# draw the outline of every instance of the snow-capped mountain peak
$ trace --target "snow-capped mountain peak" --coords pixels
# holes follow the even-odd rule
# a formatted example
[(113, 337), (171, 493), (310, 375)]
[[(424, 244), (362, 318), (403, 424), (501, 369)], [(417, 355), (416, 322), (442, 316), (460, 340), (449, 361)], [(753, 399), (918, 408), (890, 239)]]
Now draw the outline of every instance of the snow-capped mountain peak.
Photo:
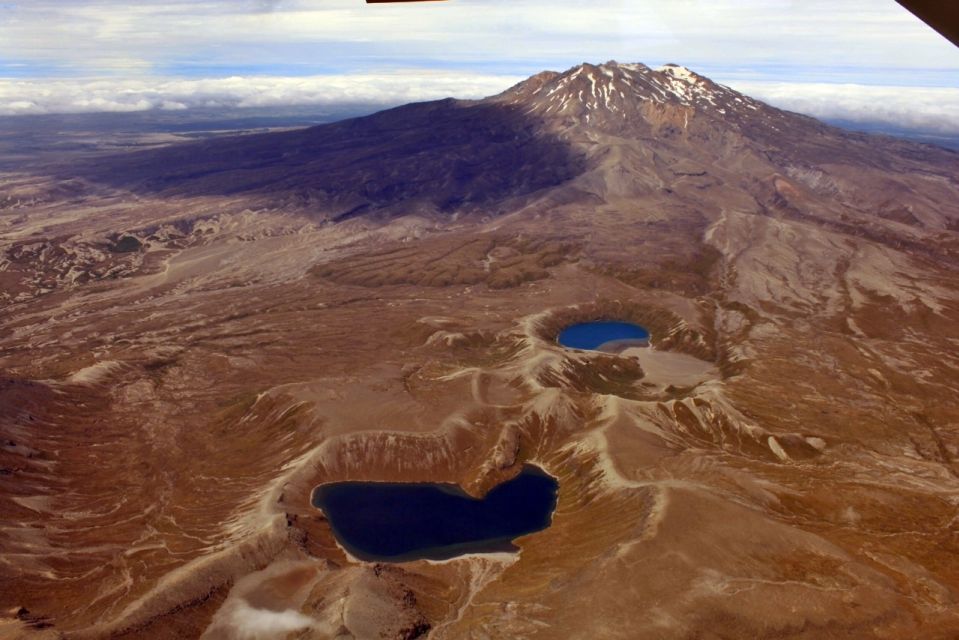
[(649, 109), (676, 107), (684, 109), (685, 124), (693, 113), (709, 114), (720, 117), (736, 112), (758, 111), (765, 105), (679, 65), (667, 64), (655, 69), (640, 63), (620, 63), (610, 61), (599, 65), (584, 63), (562, 73), (543, 72), (517, 85), (492, 99), (523, 107), (523, 112), (551, 118), (567, 118), (580, 123), (592, 125), (615, 122), (617, 126), (646, 117)]

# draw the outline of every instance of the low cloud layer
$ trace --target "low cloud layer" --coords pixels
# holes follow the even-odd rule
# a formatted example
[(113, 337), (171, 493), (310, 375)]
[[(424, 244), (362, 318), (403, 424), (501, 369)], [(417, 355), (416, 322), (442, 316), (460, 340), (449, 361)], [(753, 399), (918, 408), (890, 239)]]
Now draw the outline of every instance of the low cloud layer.
[(836, 120), (947, 135), (959, 135), (959, 88), (883, 86), (848, 84), (763, 82), (735, 82), (730, 84), (733, 88), (778, 107), (828, 120)]
[(234, 108), (341, 104), (347, 103), (395, 104), (448, 97), (477, 98), (499, 92), (519, 81), (521, 77), (444, 72), (396, 72), (398, 73), (299, 77), (237, 77), (195, 80), (176, 79), (164, 80), (0, 80), (0, 115), (145, 111), (153, 109), (182, 110), (193, 108)]
[(245, 601), (241, 600), (230, 607), (226, 607), (218, 613), (215, 627), (219, 625), (219, 631), (239, 640), (268, 640), (286, 638), (292, 632), (317, 626), (317, 621), (295, 610), (273, 611), (251, 607)]
[[(448, 97), (477, 98), (497, 93), (522, 80), (520, 76), (410, 70), (405, 72), (301, 77), (234, 77), (218, 79), (118, 80), (0, 80), (0, 115), (178, 110), (201, 108), (231, 109), (253, 107), (328, 105), (351, 103), (389, 105)], [(800, 83), (717, 79), (734, 88), (776, 106), (829, 120), (841, 120), (948, 135), (959, 135), (959, 88), (881, 86), (853, 84)]]

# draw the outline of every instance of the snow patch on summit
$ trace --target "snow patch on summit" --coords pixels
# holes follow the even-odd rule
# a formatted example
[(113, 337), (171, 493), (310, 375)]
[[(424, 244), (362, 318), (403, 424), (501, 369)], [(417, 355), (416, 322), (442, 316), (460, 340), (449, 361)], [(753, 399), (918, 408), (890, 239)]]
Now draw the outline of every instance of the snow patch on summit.
[(656, 72), (665, 73), (675, 78), (687, 81), (688, 82), (695, 82), (697, 79), (696, 74), (686, 67), (672, 64), (667, 64), (656, 69)]
[[(654, 69), (638, 63), (625, 64), (609, 61), (598, 65), (584, 63), (565, 72), (534, 76), (535, 82), (519, 85), (494, 99), (522, 105), (525, 113), (534, 113), (595, 126), (621, 127), (625, 122), (646, 120), (649, 103), (668, 106), (678, 106), (698, 112), (714, 114), (730, 122), (750, 111), (760, 111), (760, 104), (729, 88), (715, 83), (684, 66), (669, 64)], [(680, 122), (687, 128), (691, 113), (685, 110), (676, 124)]]

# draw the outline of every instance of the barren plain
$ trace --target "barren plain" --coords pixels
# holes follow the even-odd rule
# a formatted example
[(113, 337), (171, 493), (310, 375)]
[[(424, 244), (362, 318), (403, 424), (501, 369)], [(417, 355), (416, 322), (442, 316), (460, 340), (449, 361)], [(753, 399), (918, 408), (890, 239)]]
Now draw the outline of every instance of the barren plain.
[[(890, 638), (957, 638), (959, 619), (959, 154), (936, 147), (844, 131), (755, 101), (682, 68), (609, 63), (542, 73), (488, 100), (422, 103), (310, 129), (160, 144), (134, 151), (84, 150), (3, 169), (0, 187), (0, 636), (14, 638), (531, 638)], [(517, 540), (520, 552), (390, 564), (357, 561), (344, 552), (309, 498), (315, 485), (335, 480), (454, 481), (476, 496), (517, 473), (532, 462), (559, 478), (559, 503), (550, 528)], [(554, 338), (570, 322), (601, 318), (632, 320), (651, 330), (651, 346), (615, 354), (566, 351)]]

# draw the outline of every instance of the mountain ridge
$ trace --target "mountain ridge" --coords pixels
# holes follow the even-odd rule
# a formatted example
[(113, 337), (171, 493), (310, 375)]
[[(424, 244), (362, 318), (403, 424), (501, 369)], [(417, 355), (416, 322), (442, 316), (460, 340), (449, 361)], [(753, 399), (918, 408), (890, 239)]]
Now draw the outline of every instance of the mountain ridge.
[[(831, 167), (846, 166), (888, 173), (925, 172), (953, 181), (959, 173), (959, 154), (935, 147), (841, 130), (807, 116), (777, 109), (673, 63), (654, 69), (642, 64), (609, 62), (598, 65), (583, 63), (563, 72), (543, 71), (495, 95), (479, 100), (448, 99), (404, 105), (369, 115), (304, 129), (208, 140), (95, 159), (78, 170), (87, 181), (138, 193), (183, 196), (243, 194), (267, 208), (295, 206), (320, 219), (336, 221), (359, 216), (443, 215), (509, 211), (555, 188), (568, 189), (596, 170), (610, 153), (634, 159), (598, 170), (618, 173), (626, 194), (671, 188), (677, 177), (689, 182), (711, 165), (713, 187), (739, 181), (745, 175), (761, 181), (790, 173), (831, 172)], [(74, 177), (78, 169), (71, 165), (63, 171)]]

